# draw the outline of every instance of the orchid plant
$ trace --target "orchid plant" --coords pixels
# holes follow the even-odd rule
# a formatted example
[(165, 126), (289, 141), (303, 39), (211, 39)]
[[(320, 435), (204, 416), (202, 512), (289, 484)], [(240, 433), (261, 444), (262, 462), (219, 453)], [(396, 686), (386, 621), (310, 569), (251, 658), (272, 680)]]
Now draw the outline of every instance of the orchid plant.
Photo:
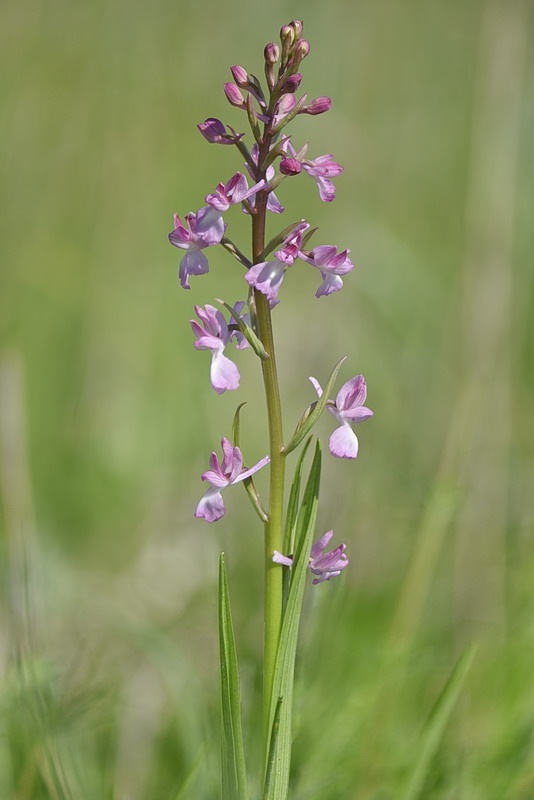
[[(212, 524), (226, 514), (222, 491), (241, 482), (264, 527), (265, 586), (264, 591), (263, 708), (264, 716), (264, 766), (261, 780), (263, 800), (287, 800), (290, 774), (293, 679), (299, 622), (308, 568), (315, 585), (339, 576), (349, 564), (345, 543), (326, 551), (334, 535), (331, 529), (314, 542), (321, 467), (321, 449), (317, 440), (307, 482), (301, 489), (305, 455), (312, 439), (311, 432), (325, 407), (339, 424), (329, 439), (329, 452), (337, 458), (356, 459), (359, 443), (352, 426), (374, 414), (365, 404), (367, 388), (362, 374), (345, 381), (334, 400), (329, 399), (345, 357), (336, 364), (324, 389), (314, 377), (309, 378), (318, 396), (304, 412), (289, 441), (283, 437), (282, 412), (273, 329), (273, 311), (283, 296), (282, 283), (287, 272), (308, 265), (319, 271), (321, 280), (315, 297), (324, 297), (343, 289), (343, 278), (354, 268), (348, 251), (326, 243), (309, 247), (316, 229), (303, 219), (288, 225), (266, 242), (267, 218), (285, 211), (275, 192), (286, 179), (306, 172), (317, 184), (321, 202), (333, 202), (337, 191), (333, 181), (344, 169), (329, 154), (308, 158), (308, 144), (295, 143), (287, 129), (297, 115), (315, 116), (329, 111), (331, 98), (297, 96), (302, 80), (300, 66), (311, 50), (300, 21), (294, 20), (280, 29), (281, 44), (269, 43), (264, 49), (265, 83), (239, 65), (231, 67), (233, 81), (223, 84), (226, 98), (250, 126), (253, 146), (246, 145), (245, 134), (213, 117), (197, 126), (208, 143), (236, 147), (248, 176), (240, 170), (205, 197), (205, 206), (186, 215), (184, 223), (177, 214), (169, 238), (172, 245), (184, 251), (178, 270), (181, 287), (190, 289), (189, 278), (209, 272), (208, 249), (220, 245), (234, 258), (243, 275), (243, 297), (232, 305), (224, 301), (195, 307), (196, 318), (191, 323), (197, 349), (211, 351), (210, 383), (217, 394), (238, 390), (241, 381), (238, 367), (224, 352), (231, 345), (249, 349), (260, 361), (265, 391), (270, 451), (253, 466), (246, 468), (240, 445), (239, 407), (234, 417), (231, 438), (222, 438), (222, 462), (214, 451), (202, 479), (210, 486), (197, 504), (195, 516)], [(224, 559), (221, 554), (219, 578), (219, 618), (222, 707), (222, 797), (229, 800), (249, 798), (242, 732), (238, 667)], [(249, 257), (227, 234), (227, 216), (235, 205), (251, 218), (252, 239)], [(254, 483), (254, 474), (268, 464), (270, 473), (268, 504), (264, 507)], [(288, 455), (301, 446), (287, 501), (285, 497), (285, 472)]]

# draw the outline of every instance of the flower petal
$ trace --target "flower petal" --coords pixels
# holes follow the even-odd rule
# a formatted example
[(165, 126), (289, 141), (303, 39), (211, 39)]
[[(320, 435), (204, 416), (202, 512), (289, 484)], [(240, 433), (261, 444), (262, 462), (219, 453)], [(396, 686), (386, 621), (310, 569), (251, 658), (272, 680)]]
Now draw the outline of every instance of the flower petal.
[(271, 461), (269, 457), (270, 456), (266, 456), (258, 462), (252, 467), (247, 470), (243, 471), (236, 479), (231, 482), (237, 483), (249, 477)]
[[(240, 378), (239, 370), (235, 363), (223, 355), (223, 347), (213, 351), (210, 373), (211, 382), (213, 387), (218, 394), (222, 394), (227, 390), (235, 390), (239, 388)], [(194, 344), (197, 346), (201, 340)]]
[(329, 448), (332, 455), (336, 457), (355, 459), (358, 454), (358, 440), (356, 435), (348, 423), (346, 423), (335, 430), (330, 437), (329, 442)]
[(220, 492), (211, 488), (201, 499), (198, 504), (195, 513), (195, 517), (203, 519), (210, 523), (215, 522), (224, 516), (225, 510), (224, 501)]
[(209, 264), (205, 254), (198, 250), (189, 250), (183, 257), (180, 263), (179, 272), (179, 277), (181, 285), (184, 289), (190, 289), (189, 282), (189, 276), (205, 274), (209, 271)]
[(289, 557), (285, 556), (281, 554), (275, 550), (272, 558), (273, 562), (284, 565), (290, 567), (293, 565), (293, 559)]
[(340, 389), (336, 398), (336, 405), (339, 411), (343, 411), (356, 406), (361, 406), (365, 401), (367, 394), (366, 382), (363, 375), (361, 374), (349, 379)]

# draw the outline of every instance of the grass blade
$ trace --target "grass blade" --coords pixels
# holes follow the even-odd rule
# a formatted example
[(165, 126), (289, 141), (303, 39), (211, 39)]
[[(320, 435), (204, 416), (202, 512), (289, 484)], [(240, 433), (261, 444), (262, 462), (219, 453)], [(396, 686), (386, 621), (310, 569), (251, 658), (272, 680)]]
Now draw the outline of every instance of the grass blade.
[[(299, 626), (310, 551), (315, 528), (319, 490), (321, 466), (321, 449), (317, 441), (314, 458), (305, 490), (297, 521), (296, 536), (296, 549), (286, 610), (284, 616), (276, 665), (274, 674), (270, 721), (269, 727), (272, 732), (271, 739), (274, 743), (266, 755), (265, 781), (263, 799), (268, 800), (287, 800), (289, 781), (292, 739), (292, 705), (295, 661)], [(277, 731), (275, 741), (274, 736), (275, 722)]]
[(464, 682), (472, 663), (476, 648), (470, 645), (464, 652), (455, 666), (433, 710), (423, 733), (419, 751), (419, 756), (416, 762), (405, 793), (402, 800), (418, 800), (421, 796), (428, 773), (451, 715), (462, 689)]
[(247, 800), (246, 776), (246, 770), (241, 723), (241, 707), (237, 655), (231, 613), (227, 578), (223, 554), (221, 554), (219, 565), (219, 628), (222, 716), (222, 792), (223, 800)]

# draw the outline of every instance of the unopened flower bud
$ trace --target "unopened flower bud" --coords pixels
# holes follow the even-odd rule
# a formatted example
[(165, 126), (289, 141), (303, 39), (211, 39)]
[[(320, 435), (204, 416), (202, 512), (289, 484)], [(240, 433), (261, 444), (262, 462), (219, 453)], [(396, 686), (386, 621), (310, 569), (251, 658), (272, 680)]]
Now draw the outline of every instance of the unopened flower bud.
[(244, 108), (244, 99), (242, 94), (238, 87), (233, 83), (224, 83), (224, 90), (227, 98), (231, 105), (240, 108)]
[(280, 33), (280, 38), (284, 48), (291, 47), (291, 46), (295, 40), (295, 31), (290, 25), (286, 25), (281, 28)]
[(294, 58), (297, 63), (299, 63), (309, 54), (310, 50), (310, 45), (308, 41), (304, 39), (300, 39), (297, 43), (294, 49)]
[(321, 114), (327, 112), (331, 108), (332, 102), (330, 98), (325, 96), (321, 96), (313, 100), (303, 109), (304, 113), (312, 115), (316, 115)]
[(287, 78), (283, 85), (282, 91), (285, 93), (292, 93), (296, 92), (300, 85), (302, 80), (302, 75), (299, 73), (294, 73)]
[(242, 67), (238, 65), (230, 67), (233, 78), (238, 87), (246, 88), (248, 84), (249, 80), (248, 74), (246, 70)]
[(281, 173), (287, 176), (293, 176), (299, 174), (302, 170), (302, 166), (299, 160), (295, 158), (290, 157), (286, 157), (281, 160), (279, 169)]
[(264, 56), (266, 63), (271, 64), (275, 64), (278, 60), (280, 56), (280, 51), (279, 46), (275, 43), (270, 43), (265, 46), (264, 51)]
[(295, 33), (295, 38), (297, 41), (301, 37), (303, 29), (303, 23), (299, 20), (294, 20), (290, 23), (290, 27), (292, 27)]

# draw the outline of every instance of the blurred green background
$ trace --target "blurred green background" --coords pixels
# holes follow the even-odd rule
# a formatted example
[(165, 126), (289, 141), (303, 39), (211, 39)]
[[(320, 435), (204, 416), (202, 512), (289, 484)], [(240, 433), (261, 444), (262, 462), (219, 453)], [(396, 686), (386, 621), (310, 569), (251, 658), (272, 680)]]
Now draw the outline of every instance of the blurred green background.
[[(232, 3), (5, 0), (0, 9), (0, 252), (0, 470), (1, 478), (0, 799), (171, 800), (218, 797), (218, 714), (215, 588), (218, 551), (226, 550), (236, 616), (251, 770), (258, 768), (259, 656), (261, 645), (261, 533), (239, 490), (227, 495), (228, 516), (214, 527), (192, 518), (209, 452), (228, 434), (235, 405), (244, 400), (243, 445), (250, 463), (267, 450), (258, 364), (247, 351), (238, 355), (243, 387), (218, 399), (208, 383), (209, 354), (194, 351), (188, 323), (194, 305), (222, 295), (231, 303), (242, 294), (242, 277), (225, 251), (210, 253), (210, 274), (182, 292), (175, 277), (180, 255), (166, 242), (173, 215), (199, 208), (206, 193), (241, 166), (235, 149), (208, 146), (194, 126), (211, 115), (245, 130), (238, 112), (227, 105), (221, 88), (235, 62), (261, 75), (263, 48), (292, 17), (303, 18), (313, 52), (303, 65), (305, 91), (334, 98), (331, 113), (295, 123), (294, 140), (309, 141), (311, 157), (330, 152), (344, 165), (335, 204), (323, 205), (309, 177), (283, 183), (284, 223), (304, 217), (321, 227), (316, 241), (350, 247), (357, 266), (341, 293), (316, 301), (313, 270), (289, 272), (275, 319), (288, 432), (313, 395), (307, 375), (324, 380), (335, 360), (348, 354), (343, 379), (364, 372), (375, 418), (360, 429), (360, 456), (355, 464), (325, 458), (319, 526), (347, 542), (351, 565), (341, 580), (309, 591), (303, 625), (297, 688), (293, 798), (333, 800), (408, 798), (527, 800), (534, 798), (534, 500), (533, 361), (534, 167), (534, 13), (529, 1), (348, 0)], [(479, 645), (459, 701), (428, 756), (420, 783), (409, 784), (425, 741), (425, 726), (459, 656), (472, 641)], [(247, 220), (233, 210), (233, 237), (247, 248)], [(325, 418), (318, 427), (325, 444), (333, 423)]]

